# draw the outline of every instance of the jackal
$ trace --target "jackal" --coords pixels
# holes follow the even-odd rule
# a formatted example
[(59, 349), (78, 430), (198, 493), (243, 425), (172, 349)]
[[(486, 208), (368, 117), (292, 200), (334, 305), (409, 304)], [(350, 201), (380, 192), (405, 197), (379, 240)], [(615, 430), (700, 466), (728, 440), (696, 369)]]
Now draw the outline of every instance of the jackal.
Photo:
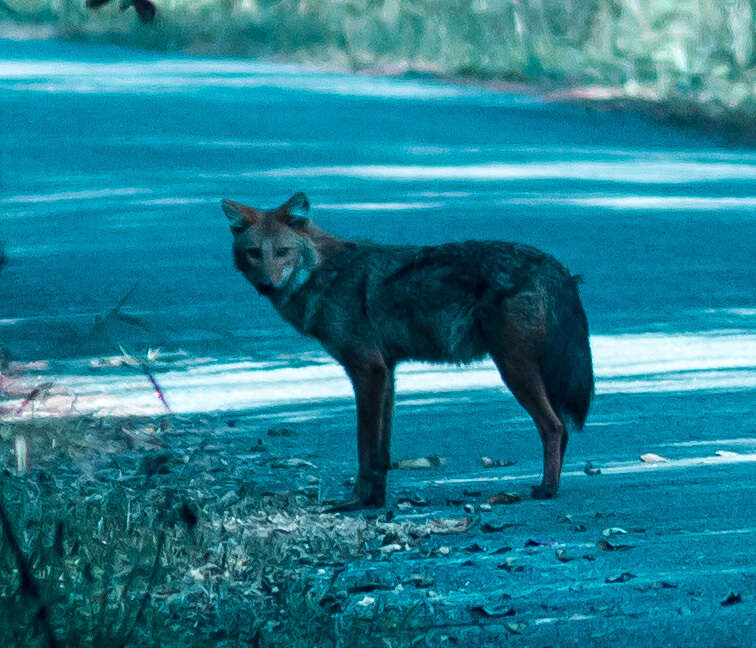
[(471, 241), (423, 247), (383, 245), (343, 240), (318, 228), (308, 217), (309, 201), (299, 192), (278, 208), (263, 210), (226, 200), (221, 203), (234, 236), (233, 253), (236, 266), (259, 292), (268, 298), (281, 316), (302, 333), (318, 340), (329, 354), (343, 366), (352, 383), (356, 399), (359, 470), (352, 497), (335, 508), (341, 510), (384, 506), (385, 500), (394, 394), (394, 371), (397, 363), (407, 359), (464, 363), (490, 355), (509, 389), (535, 422), (543, 444), (544, 462), (542, 484), (533, 487), (534, 498), (551, 498), (557, 491), (567, 439), (566, 416), (579, 428), (583, 426), (595, 390), (587, 321), (578, 293), (577, 280), (554, 257), (524, 244), (493, 241)]

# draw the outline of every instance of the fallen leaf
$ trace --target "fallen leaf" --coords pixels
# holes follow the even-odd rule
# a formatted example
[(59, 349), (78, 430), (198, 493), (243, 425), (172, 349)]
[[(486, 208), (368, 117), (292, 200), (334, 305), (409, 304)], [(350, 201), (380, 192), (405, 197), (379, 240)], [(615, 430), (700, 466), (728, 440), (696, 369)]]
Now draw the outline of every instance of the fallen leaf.
[(439, 467), (446, 464), (446, 459), (438, 456), (429, 456), (412, 459), (404, 459), (392, 465), (393, 468), (402, 469), (425, 469)]
[(303, 467), (316, 468), (318, 467), (314, 464), (306, 460), (298, 458), (291, 458), (283, 462), (275, 462), (271, 464), (271, 468), (299, 468)]
[(268, 515), (267, 521), (274, 526), (273, 530), (288, 533), (294, 531), (298, 525), (295, 519), (281, 514)]
[(528, 539), (525, 543), (525, 547), (551, 546), (553, 546), (554, 543), (550, 541), (539, 541), (531, 539)]
[(404, 509), (416, 507), (424, 507), (429, 505), (429, 501), (427, 499), (420, 496), (414, 496), (416, 497), (403, 498), (399, 500), (397, 504), (397, 508)]
[(495, 459), (485, 456), (480, 457), (483, 467), (485, 468), (508, 467), (516, 464), (516, 461)]
[(397, 468), (407, 468), (411, 469), (416, 468), (436, 468), (446, 465), (446, 459), (443, 457), (439, 457), (435, 455), (430, 455), (426, 457), (419, 457), (416, 459), (402, 459), (399, 463), (394, 466)]
[(669, 462), (666, 458), (654, 453), (646, 453), (640, 456), (641, 461), (645, 463), (654, 463)]
[(284, 427), (277, 428), (271, 428), (267, 431), (267, 435), (273, 437), (288, 437), (295, 436), (296, 432), (292, 429)]
[(488, 618), (495, 617), (515, 616), (515, 610), (510, 606), (501, 606), (497, 607), (481, 605), (471, 606), (470, 611), (474, 614)]
[(515, 525), (511, 523), (501, 522), (486, 522), (481, 525), (481, 530), (485, 533), (491, 533), (498, 532)]
[(504, 562), (497, 565), (497, 569), (501, 569), (506, 571), (510, 573), (513, 572), (520, 572), (524, 571), (525, 567), (521, 565), (516, 565), (516, 557), (507, 557)]
[(492, 505), (499, 504), (510, 504), (520, 502), (521, 498), (519, 494), (508, 492), (501, 492), (493, 496), (488, 499), (488, 503)]
[(634, 546), (621, 544), (613, 544), (605, 540), (602, 540), (597, 543), (599, 547), (603, 550), (608, 551), (619, 551), (628, 550), (634, 548)]
[(607, 577), (605, 580), (606, 583), (623, 583), (628, 581), (636, 577), (635, 575), (629, 572), (624, 572), (617, 576), (611, 577)]
[(432, 578), (417, 574), (412, 574), (409, 578), (401, 582), (404, 585), (412, 585), (418, 588), (426, 588), (432, 586), (434, 582)]
[(227, 491), (217, 502), (218, 506), (223, 507), (227, 507), (239, 501), (240, 499), (238, 495), (235, 491)]
[(382, 590), (386, 591), (394, 589), (393, 586), (381, 583), (365, 583), (349, 587), (347, 590), (348, 594), (367, 593), (372, 592), (378, 590)]
[(454, 534), (466, 532), (470, 527), (472, 520), (469, 516), (464, 518), (441, 518), (428, 520), (428, 532), (436, 534)]
[(720, 603), (721, 606), (730, 606), (742, 602), (741, 594), (732, 592), (724, 599)]
[(403, 547), (397, 543), (391, 543), (393, 544), (384, 545), (380, 547), (380, 551), (386, 554), (393, 553), (397, 551), (401, 551)]
[(188, 571), (187, 575), (194, 580), (198, 582), (204, 581), (205, 577), (201, 570), (197, 568), (192, 568)]
[(512, 550), (512, 546), (503, 546), (491, 552), (491, 555), (503, 554), (508, 552)]
[(651, 590), (667, 589), (672, 588), (676, 588), (679, 586), (670, 582), (662, 581), (655, 581), (650, 584), (644, 585), (639, 586), (635, 588), (638, 591), (643, 592), (647, 592)]
[(556, 551), (556, 558), (561, 562), (565, 563), (574, 560), (574, 558), (567, 555), (565, 550), (561, 549), (560, 549)]
[(521, 634), (527, 627), (527, 622), (509, 622), (504, 625), (510, 633), (515, 634)]
[(365, 597), (358, 602), (357, 601), (357, 605), (364, 607), (368, 607), (374, 604), (375, 602), (375, 598), (366, 595)]
[(469, 553), (474, 553), (485, 552), (486, 548), (476, 543), (473, 544), (468, 546), (464, 548), (464, 552), (465, 551)]
[(585, 474), (591, 476), (595, 476), (601, 474), (600, 468), (594, 467), (589, 460), (585, 465), (584, 470)]
[(117, 368), (128, 364), (123, 356), (109, 356), (111, 357), (95, 358), (90, 360), (89, 365), (93, 368)]

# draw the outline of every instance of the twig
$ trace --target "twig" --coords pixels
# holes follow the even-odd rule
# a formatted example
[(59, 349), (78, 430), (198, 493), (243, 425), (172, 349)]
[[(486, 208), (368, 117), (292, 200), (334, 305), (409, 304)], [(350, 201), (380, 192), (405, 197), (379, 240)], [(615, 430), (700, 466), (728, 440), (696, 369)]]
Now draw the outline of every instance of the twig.
[(132, 365), (137, 364), (143, 372), (150, 382), (156, 394), (166, 409), (168, 413), (173, 413), (169, 405), (168, 404), (163, 391), (151, 370), (148, 362), (131, 354), (121, 345), (118, 346), (127, 363)]
[(11, 551), (15, 557), (20, 577), (20, 592), (37, 603), (37, 611), (35, 617), (41, 624), (49, 647), (56, 648), (58, 644), (50, 622), (49, 609), (42, 599), (39, 587), (33, 576), (27, 559), (20, 547), (4, 508), (2, 501), (0, 501), (0, 522)]
[(103, 336), (107, 337), (107, 328), (112, 321), (119, 320), (123, 322), (143, 329), (149, 332), (150, 328), (148, 324), (136, 317), (121, 311), (138, 286), (140, 280), (137, 280), (129, 291), (122, 296), (115, 307), (103, 314), (95, 316), (94, 323), (89, 336)]
[(171, 413), (173, 412), (167, 402), (162, 389), (155, 378), (146, 362), (140, 361), (140, 365), (143, 371), (151, 383), (156, 394), (168, 412)]
[(46, 382), (39, 385), (32, 390), (22, 403), (17, 409), (15, 413), (16, 416), (20, 415), (26, 407), (39, 397), (41, 393), (53, 387), (55, 383), (51, 382)]

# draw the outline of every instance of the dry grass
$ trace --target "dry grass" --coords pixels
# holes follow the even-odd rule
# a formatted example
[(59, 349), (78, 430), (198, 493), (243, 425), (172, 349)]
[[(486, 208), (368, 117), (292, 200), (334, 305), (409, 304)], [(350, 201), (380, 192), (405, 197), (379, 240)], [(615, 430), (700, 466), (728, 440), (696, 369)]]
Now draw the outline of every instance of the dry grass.
[[(47, 618), (58, 645), (106, 646), (234, 646), (387, 646), (418, 645), (429, 622), (424, 602), (404, 605), (369, 604), (344, 585), (342, 574), (357, 558), (385, 565), (392, 551), (416, 546), (433, 531), (427, 525), (321, 514), (317, 479), (302, 468), (270, 470), (275, 459), (266, 453), (245, 461), (234, 460), (210, 442), (214, 423), (208, 419), (184, 420), (175, 418), (152, 421), (85, 419), (49, 422), (33, 421), (0, 427), (2, 453), (1, 504), (10, 524), (0, 543), (0, 640), (9, 645), (52, 646), (40, 619)], [(32, 467), (25, 474), (14, 471), (13, 438), (26, 438)], [(12, 545), (15, 537), (34, 585), (24, 585), (24, 570)], [(280, 471), (279, 484), (257, 482), (257, 474), (269, 475)], [(388, 536), (394, 546), (382, 550)]]

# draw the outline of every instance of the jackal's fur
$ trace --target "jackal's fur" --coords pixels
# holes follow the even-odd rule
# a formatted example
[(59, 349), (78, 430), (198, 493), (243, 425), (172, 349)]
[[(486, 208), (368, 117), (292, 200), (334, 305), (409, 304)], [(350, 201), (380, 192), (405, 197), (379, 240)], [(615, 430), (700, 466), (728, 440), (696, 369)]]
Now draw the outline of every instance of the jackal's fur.
[(346, 506), (383, 505), (388, 466), (394, 366), (405, 359), (464, 363), (490, 354), (508, 386), (536, 423), (544, 445), (544, 481), (533, 493), (538, 497), (550, 497), (556, 492), (567, 436), (563, 417), (570, 417), (578, 428), (585, 423), (593, 391), (593, 374), (586, 317), (579, 299), (576, 278), (551, 256), (527, 245), (493, 241), (472, 241), (424, 247), (383, 245), (346, 241), (320, 230), (306, 217), (310, 206), (304, 194), (296, 194), (287, 203), (274, 210), (260, 210), (229, 201), (222, 202), (234, 233), (233, 249), (236, 266), (297, 330), (316, 339), (345, 368), (354, 385), (357, 401), (360, 472), (354, 498)]

